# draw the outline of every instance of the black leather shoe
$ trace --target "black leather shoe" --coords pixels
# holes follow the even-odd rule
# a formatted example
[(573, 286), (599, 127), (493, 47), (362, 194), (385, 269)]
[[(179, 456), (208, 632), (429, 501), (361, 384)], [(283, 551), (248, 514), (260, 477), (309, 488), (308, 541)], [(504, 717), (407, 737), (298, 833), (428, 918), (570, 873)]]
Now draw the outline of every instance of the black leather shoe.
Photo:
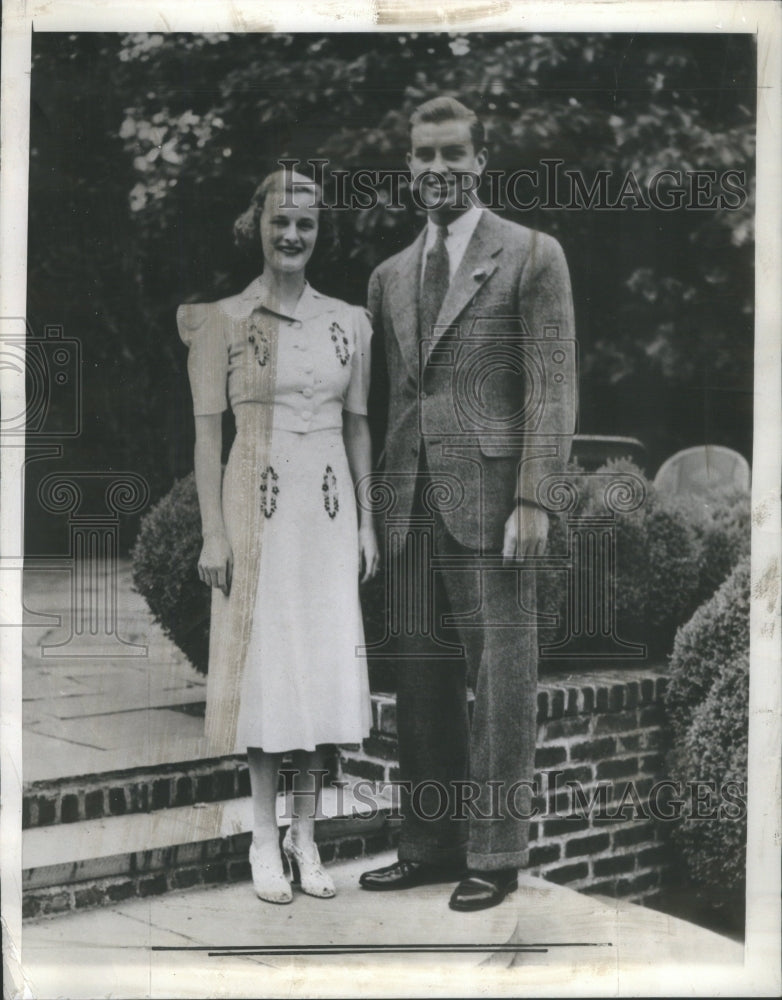
[(470, 871), (454, 890), (449, 903), (450, 908), (459, 911), (474, 911), (492, 907), (502, 902), (507, 895), (518, 888), (517, 869), (504, 869), (493, 871)]
[(390, 865), (366, 872), (360, 876), (359, 885), (364, 889), (375, 891), (400, 890), (431, 884), (456, 881), (464, 876), (465, 870), (464, 866), (439, 866), (417, 861), (399, 860)]

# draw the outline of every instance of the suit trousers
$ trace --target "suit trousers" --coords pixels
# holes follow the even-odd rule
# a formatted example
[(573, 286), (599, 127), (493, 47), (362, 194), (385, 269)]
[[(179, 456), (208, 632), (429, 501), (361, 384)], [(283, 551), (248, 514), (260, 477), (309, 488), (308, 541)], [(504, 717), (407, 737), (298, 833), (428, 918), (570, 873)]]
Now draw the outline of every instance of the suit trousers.
[[(487, 871), (526, 865), (536, 742), (537, 642), (535, 619), (535, 573), (517, 564), (502, 568), (499, 551), (490, 562), (453, 539), (437, 510), (424, 501), (432, 482), (422, 462), (417, 479), (409, 530), (431, 540), (416, 550), (431, 552), (430, 568), (397, 552), (391, 558), (392, 586), (411, 603), (422, 593), (427, 595), (425, 621), (412, 628), (399, 628), (396, 640), (397, 707), (402, 823), (398, 852), (400, 859), (442, 864), (466, 862), (470, 868)], [(468, 716), (467, 684), (474, 692), (471, 723)]]

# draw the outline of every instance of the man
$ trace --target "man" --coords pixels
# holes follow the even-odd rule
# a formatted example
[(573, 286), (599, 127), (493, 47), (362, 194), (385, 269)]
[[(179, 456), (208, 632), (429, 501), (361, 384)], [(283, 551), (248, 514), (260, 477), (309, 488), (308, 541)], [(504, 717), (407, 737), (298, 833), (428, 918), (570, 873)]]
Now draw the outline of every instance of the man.
[[(473, 192), (487, 162), (482, 125), (473, 113), (453, 98), (438, 97), (420, 106), (411, 117), (408, 162), (414, 187), (427, 211), (427, 227), (410, 247), (381, 264), (370, 277), (369, 300), (389, 398), (383, 475), (395, 500), (387, 516), (396, 544), (390, 558), (392, 590), (403, 596), (394, 605), (426, 610), (397, 630), (397, 721), (401, 778), (406, 791), (397, 863), (361, 875), (361, 887), (377, 891), (457, 880), (449, 905), (456, 910), (477, 910), (498, 904), (517, 886), (517, 869), (526, 863), (536, 727), (537, 653), (533, 557), (544, 554), (549, 522), (541, 503), (546, 478), (564, 469), (576, 418), (572, 303), (567, 265), (555, 239), (502, 219), (481, 205)], [(431, 561), (413, 556), (423, 549), (405, 541), (416, 534), (430, 538)], [(470, 727), (467, 708), (467, 682), (476, 694)]]

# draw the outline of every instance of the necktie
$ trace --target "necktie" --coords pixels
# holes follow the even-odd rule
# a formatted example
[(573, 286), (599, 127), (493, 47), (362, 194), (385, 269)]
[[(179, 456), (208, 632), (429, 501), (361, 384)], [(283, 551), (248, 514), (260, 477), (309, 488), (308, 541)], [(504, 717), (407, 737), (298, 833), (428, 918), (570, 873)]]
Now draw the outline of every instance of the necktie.
[(445, 242), (448, 227), (438, 224), (435, 242), (427, 255), (421, 292), (419, 316), (419, 338), (428, 338), (432, 336), (432, 328), (436, 321), (450, 281), (448, 252)]

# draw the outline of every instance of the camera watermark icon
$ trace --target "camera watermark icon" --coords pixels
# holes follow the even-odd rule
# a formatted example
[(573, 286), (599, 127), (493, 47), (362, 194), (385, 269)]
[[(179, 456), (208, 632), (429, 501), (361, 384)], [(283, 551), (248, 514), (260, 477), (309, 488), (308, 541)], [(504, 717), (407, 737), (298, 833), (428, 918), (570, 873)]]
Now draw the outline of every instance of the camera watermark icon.
[(452, 436), (457, 433), (498, 436), (544, 433), (548, 438), (553, 433), (546, 428), (561, 422), (551, 418), (560, 413), (569, 416), (559, 433), (563, 435), (572, 433), (577, 405), (577, 345), (574, 339), (561, 337), (560, 327), (555, 324), (544, 325), (540, 336), (533, 336), (520, 316), (476, 318), (466, 330), (459, 325), (432, 328), (432, 337), (421, 339), (419, 354), (419, 429), (423, 436)]
[(4, 318), (0, 330), (0, 366), (25, 376), (25, 398), (19, 406), (8, 408), (5, 401), (0, 419), (0, 432), (6, 445), (23, 440), (34, 443), (36, 439), (59, 440), (80, 436), (82, 425), (81, 344), (77, 339), (65, 336), (62, 325), (46, 325), (41, 334), (36, 333), (26, 319), (18, 318)]
[[(49, 573), (67, 573), (70, 577), (70, 597), (66, 615), (25, 609), (24, 621), (4, 624), (64, 627), (65, 638), (39, 644), (42, 657), (145, 657), (148, 647), (119, 637), (117, 629), (119, 605), (119, 529), (121, 516), (139, 512), (149, 501), (149, 489), (146, 481), (135, 473), (69, 472), (48, 474), (39, 482), (36, 499), (47, 514), (68, 516), (69, 544), (67, 557), (42, 557), (4, 556), (1, 567), (4, 572), (22, 573), (25, 566)], [(0, 366), (24, 381), (24, 391), (4, 397), (0, 431), (4, 447), (25, 446), (24, 466), (41, 459), (62, 459), (64, 443), (79, 436), (82, 430), (82, 349), (79, 339), (65, 336), (62, 325), (48, 323), (39, 335), (25, 318), (4, 317), (0, 324)]]
[[(23, 492), (27, 466), (36, 461), (61, 458), (65, 441), (80, 436), (82, 428), (82, 351), (80, 340), (65, 336), (63, 326), (49, 323), (38, 333), (24, 317), (0, 316), (0, 369), (4, 376), (3, 406), (0, 415), (0, 438), (4, 449), (25, 448), (18, 483), (20, 494), (19, 510), (24, 510)], [(10, 579), (10, 574), (22, 575), (25, 565), (21, 531), (15, 540), (10, 536), (5, 538), (0, 569), (5, 579)], [(6, 627), (47, 626), (59, 623), (59, 615), (35, 611), (23, 605), (20, 620), (4, 621)]]

